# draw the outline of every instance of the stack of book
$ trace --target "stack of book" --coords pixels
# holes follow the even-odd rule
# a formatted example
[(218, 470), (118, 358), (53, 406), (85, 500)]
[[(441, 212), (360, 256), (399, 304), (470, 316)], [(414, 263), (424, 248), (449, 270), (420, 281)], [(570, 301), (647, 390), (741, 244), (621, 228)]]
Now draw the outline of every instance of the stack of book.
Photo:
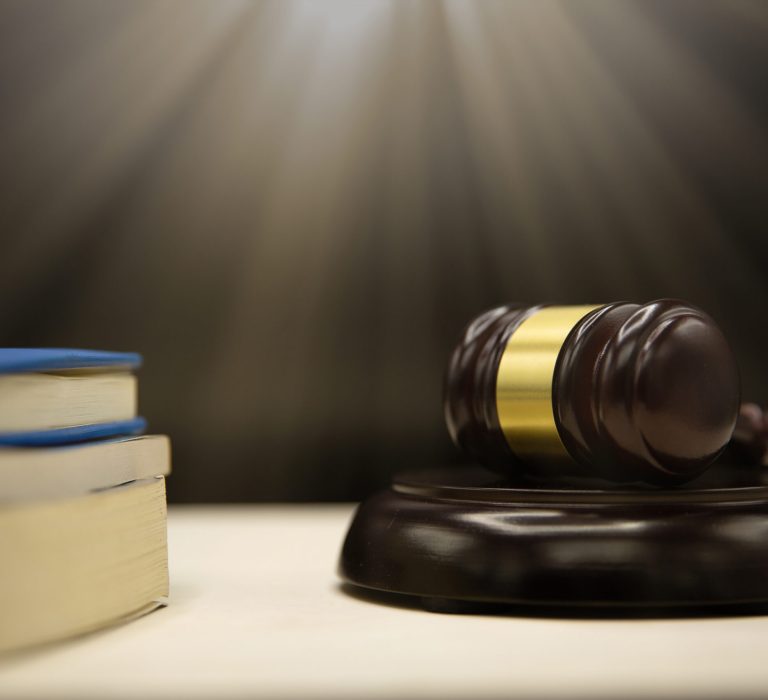
[(144, 435), (145, 421), (137, 415), (137, 382), (133, 372), (142, 360), (137, 354), (57, 349), (0, 349), (0, 620), (0, 653), (87, 632), (141, 614), (166, 603), (168, 590), (165, 477), (170, 471), (170, 446), (166, 436)]

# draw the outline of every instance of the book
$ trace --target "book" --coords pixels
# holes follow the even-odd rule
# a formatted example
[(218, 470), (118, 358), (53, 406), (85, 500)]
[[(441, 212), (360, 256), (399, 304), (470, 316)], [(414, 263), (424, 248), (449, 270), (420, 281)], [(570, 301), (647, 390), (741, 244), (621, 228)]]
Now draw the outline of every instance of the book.
[(132, 372), (142, 363), (138, 354), (52, 348), (0, 349), (0, 562), (0, 653), (78, 635), (137, 616), (166, 603), (168, 592), (165, 477), (170, 473), (170, 443), (166, 436), (141, 435), (147, 424), (137, 413), (137, 381)]
[(19, 649), (84, 633), (134, 617), (166, 603), (168, 594), (165, 484), (163, 476), (68, 498), (4, 504), (0, 507), (0, 560), (4, 563), (0, 580), (0, 652)]
[(131, 372), (141, 364), (141, 357), (133, 353), (117, 353), (68, 349), (0, 348), (0, 445), (46, 445), (100, 438), (114, 435), (139, 433), (145, 429), (145, 421), (137, 415), (137, 380)]
[(158, 435), (145, 436), (89, 442), (79, 444), (44, 448), (5, 447), (0, 449), (0, 504), (26, 500), (36, 500), (80, 495), (85, 493), (155, 476), (167, 476), (170, 470), (170, 442), (166, 436)]

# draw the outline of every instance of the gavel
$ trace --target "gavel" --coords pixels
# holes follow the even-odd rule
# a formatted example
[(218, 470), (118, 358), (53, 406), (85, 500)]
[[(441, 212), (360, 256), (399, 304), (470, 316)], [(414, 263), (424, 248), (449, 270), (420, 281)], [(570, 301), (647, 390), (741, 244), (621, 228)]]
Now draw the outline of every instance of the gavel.
[(726, 447), (736, 427), (740, 401), (739, 375), (731, 348), (717, 324), (702, 310), (679, 300), (664, 299), (644, 304), (622, 302), (587, 306), (506, 305), (485, 312), (469, 323), (450, 359), (445, 380), (444, 408), (451, 439), (469, 456), (495, 470), (509, 474), (556, 475), (575, 474), (606, 479), (615, 483), (642, 482), (659, 486), (681, 484), (702, 473)]

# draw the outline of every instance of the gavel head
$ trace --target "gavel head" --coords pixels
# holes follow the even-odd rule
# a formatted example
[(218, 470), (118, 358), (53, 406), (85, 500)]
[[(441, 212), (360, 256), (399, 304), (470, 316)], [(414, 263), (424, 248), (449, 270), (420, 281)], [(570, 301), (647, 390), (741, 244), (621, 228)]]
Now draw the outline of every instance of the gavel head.
[(733, 432), (739, 408), (739, 379), (733, 355), (721, 331), (706, 313), (678, 300), (659, 300), (647, 304), (617, 303), (595, 306), (503, 306), (479, 315), (467, 327), (451, 357), (446, 375), (444, 408), (451, 439), (472, 458), (500, 472), (546, 475), (583, 474), (620, 482), (640, 481), (659, 485), (681, 483), (703, 472), (725, 447)]

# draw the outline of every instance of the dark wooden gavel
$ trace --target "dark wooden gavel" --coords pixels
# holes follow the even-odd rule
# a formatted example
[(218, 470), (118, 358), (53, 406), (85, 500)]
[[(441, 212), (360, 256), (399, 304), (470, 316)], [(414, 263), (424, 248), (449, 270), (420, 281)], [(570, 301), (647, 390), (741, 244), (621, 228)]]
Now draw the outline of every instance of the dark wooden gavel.
[(479, 315), (468, 326), (451, 357), (446, 376), (444, 405), (448, 428), (454, 442), (472, 458), (500, 472), (539, 474), (577, 474), (601, 477), (617, 483), (637, 481), (659, 485), (680, 484), (702, 473), (720, 454), (732, 438), (739, 414), (740, 391), (738, 374), (732, 351), (716, 323), (700, 309), (677, 300), (661, 300), (641, 305), (625, 302), (593, 306), (503, 306)]

